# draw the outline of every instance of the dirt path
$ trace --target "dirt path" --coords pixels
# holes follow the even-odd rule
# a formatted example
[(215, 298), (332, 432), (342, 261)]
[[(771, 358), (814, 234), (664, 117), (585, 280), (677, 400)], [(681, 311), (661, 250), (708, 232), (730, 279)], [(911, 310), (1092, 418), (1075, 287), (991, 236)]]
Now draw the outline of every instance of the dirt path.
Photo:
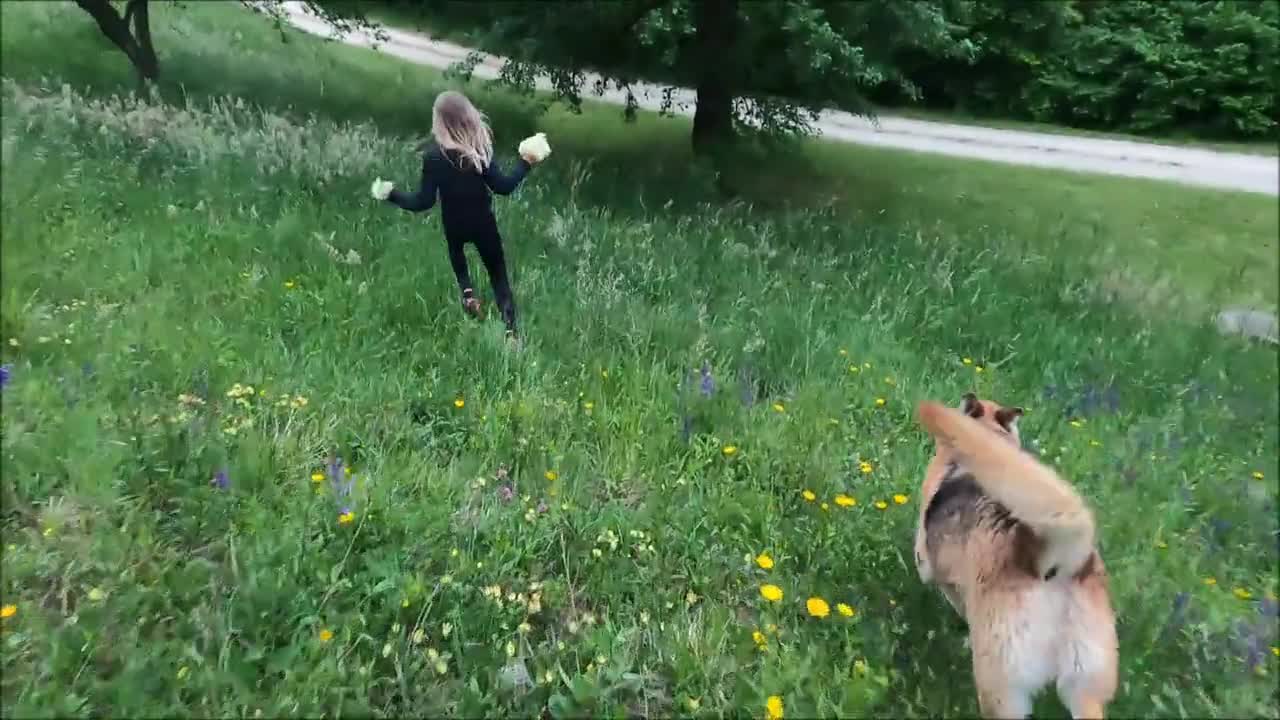
[[(865, 119), (838, 110), (823, 111), (817, 127), (824, 137), (846, 142), (1012, 164), (1169, 181), (1183, 184), (1280, 196), (1280, 158), (1147, 143), (986, 128), (881, 116), (878, 127)], [(367, 47), (419, 64), (442, 68), (466, 58), (469, 49), (413, 32), (387, 28), (389, 40), (380, 44), (365, 32), (352, 32), (341, 39), (348, 44)], [(334, 36), (331, 27), (305, 12), (302, 2), (286, 2), (288, 20), (302, 31), (326, 37)], [(641, 108), (658, 111), (662, 97), (662, 86), (644, 85), (634, 89)], [(496, 77), (503, 59), (487, 54), (483, 63), (475, 69), (475, 76), (488, 79)], [(680, 88), (674, 94), (677, 113), (692, 116), (694, 92)], [(599, 100), (622, 105), (625, 95), (612, 88)], [(549, 83), (540, 78), (539, 88), (550, 89)], [(588, 88), (596, 77), (588, 75)]]

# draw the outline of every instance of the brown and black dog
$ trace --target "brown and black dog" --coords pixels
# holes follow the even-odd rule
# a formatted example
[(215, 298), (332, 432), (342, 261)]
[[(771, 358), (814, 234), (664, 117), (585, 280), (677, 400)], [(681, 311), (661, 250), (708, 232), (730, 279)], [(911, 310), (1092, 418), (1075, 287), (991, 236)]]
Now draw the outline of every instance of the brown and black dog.
[(1083, 499), (1057, 473), (1022, 450), (1017, 424), (1022, 408), (1007, 408), (967, 393), (959, 411), (930, 401), (919, 405), (920, 422), (937, 442), (937, 451), (926, 472), (921, 493), (921, 508), (915, 543), (915, 559), (921, 580), (936, 585), (968, 623), (979, 706), (985, 717), (1028, 717), (1034, 695), (1052, 682), (1074, 718), (1101, 718), (1117, 687), (1118, 644), (1105, 569), (1095, 546), (1095, 519)]

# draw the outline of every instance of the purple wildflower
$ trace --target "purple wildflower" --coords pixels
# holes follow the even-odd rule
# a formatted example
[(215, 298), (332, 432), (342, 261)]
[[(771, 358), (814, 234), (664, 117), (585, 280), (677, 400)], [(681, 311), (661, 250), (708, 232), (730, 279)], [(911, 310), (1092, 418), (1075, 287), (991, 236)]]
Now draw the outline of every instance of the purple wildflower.
[(333, 456), (327, 467), (327, 474), (334, 498), (341, 508), (340, 516), (351, 511), (348, 503), (354, 483), (354, 477), (348, 478), (347, 471), (341, 458)]
[(711, 397), (715, 391), (715, 382), (710, 369), (709, 364), (704, 361), (701, 370), (701, 374), (700, 391), (704, 397)]
[(0, 389), (7, 385), (10, 379), (11, 366), (7, 364), (3, 365), (0, 365)]
[(508, 485), (501, 485), (498, 492), (500, 498), (504, 503), (509, 502), (514, 498), (514, 490)]
[(228, 474), (225, 469), (218, 470), (210, 481), (210, 485), (220, 490), (228, 490), (230, 482)]
[(537, 513), (544, 513), (548, 511), (548, 507), (544, 500), (540, 499), (537, 508)]

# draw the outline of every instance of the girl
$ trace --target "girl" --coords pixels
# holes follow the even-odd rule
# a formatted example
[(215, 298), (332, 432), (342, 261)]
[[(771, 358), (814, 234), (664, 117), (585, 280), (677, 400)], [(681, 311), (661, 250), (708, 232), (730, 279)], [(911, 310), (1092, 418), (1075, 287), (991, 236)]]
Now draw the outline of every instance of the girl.
[(463, 246), (469, 242), (476, 246), (491, 281), (496, 301), (507, 329), (508, 339), (516, 338), (516, 311), (507, 273), (502, 243), (491, 206), (491, 192), (506, 195), (513, 193), (537, 159), (533, 154), (524, 154), (510, 175), (504, 174), (494, 163), (491, 131), (484, 117), (462, 93), (446, 90), (434, 101), (431, 133), (434, 141), (425, 148), (421, 183), (418, 192), (411, 194), (391, 189), (389, 183), (375, 183), (374, 193), (405, 210), (415, 212), (431, 210), (439, 193), (442, 219), (451, 264), (461, 291), (464, 310), (474, 317), (480, 317), (480, 301), (474, 295)]

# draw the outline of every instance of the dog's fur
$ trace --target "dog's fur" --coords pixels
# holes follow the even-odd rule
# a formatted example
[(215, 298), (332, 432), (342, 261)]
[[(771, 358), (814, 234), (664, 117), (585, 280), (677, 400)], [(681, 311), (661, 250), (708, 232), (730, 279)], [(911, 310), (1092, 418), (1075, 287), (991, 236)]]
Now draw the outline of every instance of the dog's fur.
[(1073, 718), (1101, 718), (1117, 687), (1118, 644), (1105, 569), (1095, 547), (1093, 515), (1081, 497), (1052, 470), (1022, 450), (1017, 424), (1022, 408), (1007, 408), (967, 393), (959, 411), (930, 401), (919, 405), (920, 422), (937, 442), (937, 451), (925, 474), (914, 555), (922, 582), (937, 584), (949, 602), (968, 622), (979, 706), (984, 717), (1028, 717), (1034, 694), (1053, 681)]

